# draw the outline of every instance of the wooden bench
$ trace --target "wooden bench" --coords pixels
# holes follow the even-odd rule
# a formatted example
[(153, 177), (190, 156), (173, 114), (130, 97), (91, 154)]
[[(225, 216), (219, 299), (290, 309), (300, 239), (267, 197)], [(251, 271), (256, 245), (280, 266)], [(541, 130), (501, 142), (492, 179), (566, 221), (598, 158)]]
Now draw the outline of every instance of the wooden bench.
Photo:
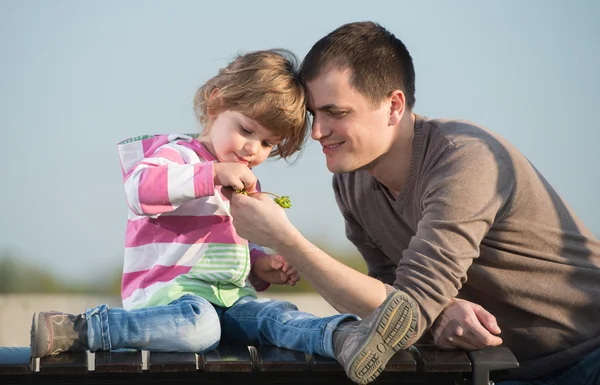
[[(273, 347), (220, 346), (215, 350), (203, 354), (187, 353), (152, 353), (145, 351), (128, 351), (65, 353), (39, 359), (31, 359), (29, 347), (0, 347), (0, 384), (151, 384), (196, 384), (213, 383), (236, 384), (254, 384), (277, 383), (289, 385), (300, 384), (352, 384), (337, 361), (319, 356), (309, 356), (299, 352)], [(417, 384), (440, 385), (444, 384), (487, 385), (506, 369), (518, 368), (518, 363), (511, 351), (504, 347), (488, 348), (473, 352), (440, 350), (431, 345), (416, 345), (405, 351), (400, 351), (389, 362), (375, 384)]]

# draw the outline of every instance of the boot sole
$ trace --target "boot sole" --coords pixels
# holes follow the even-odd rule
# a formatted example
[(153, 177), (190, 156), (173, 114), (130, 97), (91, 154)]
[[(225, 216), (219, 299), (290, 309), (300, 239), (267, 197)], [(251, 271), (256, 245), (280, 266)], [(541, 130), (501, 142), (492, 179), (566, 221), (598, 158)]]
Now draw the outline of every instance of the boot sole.
[(404, 293), (397, 291), (384, 302), (384, 307), (375, 322), (376, 326), (366, 338), (361, 347), (351, 360), (352, 363), (347, 374), (352, 381), (359, 384), (366, 384), (375, 380), (384, 369), (387, 363), (397, 351), (403, 348), (410, 337), (416, 329), (417, 323), (413, 308)]

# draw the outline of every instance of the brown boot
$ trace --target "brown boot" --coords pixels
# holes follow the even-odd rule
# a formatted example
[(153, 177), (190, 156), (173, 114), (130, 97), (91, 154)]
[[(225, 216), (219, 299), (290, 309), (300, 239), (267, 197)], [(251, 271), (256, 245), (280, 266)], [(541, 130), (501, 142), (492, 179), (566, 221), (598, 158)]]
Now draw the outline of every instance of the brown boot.
[(33, 315), (31, 334), (31, 356), (35, 358), (42, 357), (68, 351), (73, 352), (88, 350), (87, 327), (87, 321), (84, 314), (76, 315), (59, 312), (40, 312)]
[(399, 350), (410, 346), (414, 341), (413, 335), (417, 328), (418, 310), (414, 300), (402, 291), (390, 290), (385, 291), (390, 293), (384, 302), (368, 316), (360, 321), (351, 321), (341, 324), (333, 334), (333, 340), (334, 352), (338, 361), (343, 367), (348, 377), (357, 384), (368, 384), (377, 378), (393, 355)]

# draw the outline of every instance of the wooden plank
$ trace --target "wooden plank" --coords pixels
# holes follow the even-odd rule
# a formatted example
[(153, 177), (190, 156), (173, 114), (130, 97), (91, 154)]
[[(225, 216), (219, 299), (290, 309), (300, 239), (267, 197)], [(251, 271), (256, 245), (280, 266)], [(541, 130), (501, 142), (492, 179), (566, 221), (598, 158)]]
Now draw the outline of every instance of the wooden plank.
[(148, 370), (153, 373), (162, 372), (171, 373), (194, 372), (197, 370), (197, 359), (195, 353), (183, 353), (175, 352), (171, 353), (155, 352), (149, 352), (149, 359)]
[(305, 372), (309, 370), (307, 358), (305, 354), (301, 352), (272, 346), (260, 346), (256, 347), (258, 355), (259, 369), (262, 372)]
[(31, 360), (29, 347), (0, 347), (0, 375), (6, 375), (29, 374), (32, 372)]
[(390, 359), (385, 368), (385, 372), (413, 372), (417, 371), (417, 362), (411, 353), (405, 350), (400, 350)]
[(132, 351), (126, 351), (95, 352), (95, 371), (98, 373), (142, 373), (142, 352), (138, 350)]
[(87, 356), (86, 352), (68, 352), (66, 353), (60, 353), (52, 356), (48, 356), (40, 358), (40, 374), (45, 375), (67, 375), (86, 374), (88, 370), (87, 363)]
[(419, 345), (412, 348), (411, 350), (418, 360), (419, 371), (426, 372), (471, 372), (471, 361), (465, 352), (461, 350), (442, 350), (432, 345)]
[(237, 346), (231, 345), (233, 346), (220, 346), (216, 349), (203, 354), (203, 369), (207, 372), (252, 372), (253, 363), (247, 346)]
[(343, 368), (336, 359), (331, 358), (318, 355), (313, 355), (311, 361), (311, 370), (319, 372), (344, 372)]

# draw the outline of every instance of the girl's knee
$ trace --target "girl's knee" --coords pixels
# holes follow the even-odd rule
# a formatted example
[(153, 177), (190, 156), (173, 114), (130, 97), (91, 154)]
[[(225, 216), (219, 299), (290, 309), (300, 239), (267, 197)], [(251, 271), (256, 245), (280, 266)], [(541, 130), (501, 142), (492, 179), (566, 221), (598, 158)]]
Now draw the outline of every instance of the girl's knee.
[(186, 347), (187, 351), (199, 352), (203, 352), (214, 349), (219, 343), (221, 335), (221, 329), (219, 317), (213, 305), (204, 299), (199, 297), (183, 300), (177, 304), (181, 311), (182, 319), (178, 326), (179, 330), (179, 339)]
[(216, 321), (208, 322), (199, 322), (194, 325), (190, 325), (182, 330), (183, 334), (179, 337), (187, 347), (188, 351), (199, 353), (205, 352), (214, 349), (219, 344), (221, 336), (221, 327), (218, 318)]
[(220, 327), (208, 329), (204, 328), (201, 330), (197, 330), (194, 334), (187, 337), (186, 341), (189, 346), (189, 350), (197, 353), (201, 353), (215, 349), (218, 345), (220, 341), (221, 333)]

